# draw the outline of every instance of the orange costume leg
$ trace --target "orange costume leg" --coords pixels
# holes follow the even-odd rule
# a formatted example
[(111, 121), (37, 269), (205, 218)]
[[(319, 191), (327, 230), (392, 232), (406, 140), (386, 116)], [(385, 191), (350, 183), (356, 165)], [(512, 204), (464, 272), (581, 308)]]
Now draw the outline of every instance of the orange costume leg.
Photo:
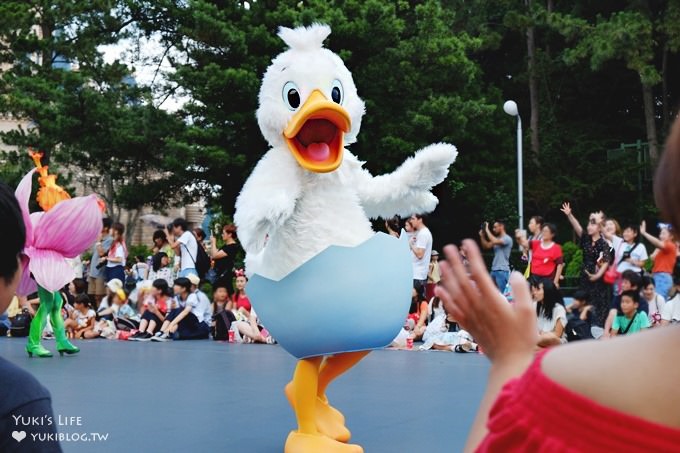
[(341, 443), (322, 434), (317, 428), (317, 394), (319, 383), (319, 372), (323, 357), (313, 357), (299, 361), (294, 374), (293, 381), (289, 385), (292, 392), (293, 405), (298, 423), (298, 430), (290, 433), (286, 441), (284, 453), (310, 453), (314, 452), (345, 453), (363, 453), (363, 449), (357, 445)]
[[(337, 354), (326, 358), (321, 365), (318, 378), (315, 406), (315, 417), (316, 427), (319, 432), (331, 438), (341, 442), (348, 442), (351, 436), (350, 431), (346, 428), (343, 414), (329, 404), (325, 392), (328, 385), (336, 378), (352, 367), (371, 351), (360, 351), (356, 352)], [(295, 408), (293, 381), (285, 387), (285, 393), (291, 405)]]

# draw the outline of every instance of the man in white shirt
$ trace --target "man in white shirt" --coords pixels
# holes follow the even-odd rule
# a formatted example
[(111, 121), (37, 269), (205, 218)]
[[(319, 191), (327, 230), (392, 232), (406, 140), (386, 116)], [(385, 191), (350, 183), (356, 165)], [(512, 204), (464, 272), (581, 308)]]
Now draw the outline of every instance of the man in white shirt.
[(430, 231), (425, 224), (423, 216), (419, 214), (413, 214), (408, 222), (412, 225), (414, 231), (409, 243), (410, 248), (413, 256), (413, 284), (422, 300), (425, 298), (425, 289), (431, 256), (433, 239)]
[(180, 268), (179, 277), (187, 277), (191, 274), (198, 276), (196, 265), (198, 250), (198, 244), (193, 232), (189, 229), (188, 224), (184, 218), (177, 218), (172, 222), (173, 228), (172, 234), (166, 230), (166, 234), (169, 244), (181, 258), (180, 261)]

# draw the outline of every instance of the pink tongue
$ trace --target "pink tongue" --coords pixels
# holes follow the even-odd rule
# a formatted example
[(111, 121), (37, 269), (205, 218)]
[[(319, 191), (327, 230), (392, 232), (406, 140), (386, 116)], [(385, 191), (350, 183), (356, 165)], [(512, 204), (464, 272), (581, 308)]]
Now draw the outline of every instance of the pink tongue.
[(307, 151), (308, 157), (312, 160), (320, 162), (327, 160), (330, 155), (330, 150), (328, 144), (324, 143), (318, 143), (310, 143), (307, 147)]

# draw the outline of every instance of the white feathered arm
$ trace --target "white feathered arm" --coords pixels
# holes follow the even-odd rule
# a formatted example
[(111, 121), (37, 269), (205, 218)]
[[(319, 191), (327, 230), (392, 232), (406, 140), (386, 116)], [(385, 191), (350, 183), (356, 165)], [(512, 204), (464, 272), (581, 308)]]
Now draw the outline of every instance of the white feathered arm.
[(347, 162), (354, 168), (354, 182), (366, 215), (371, 218), (381, 217), (386, 218), (396, 215), (405, 216), (417, 213), (423, 214), (433, 212), (439, 200), (429, 191), (435, 186), (443, 181), (447, 177), (449, 166), (456, 160), (457, 152), (455, 146), (443, 143), (428, 145), (406, 161), (392, 173), (373, 177), (366, 169), (361, 168), (362, 163), (354, 156), (347, 152), (345, 157), (354, 161)]
[(244, 185), (240, 194), (237, 199), (235, 208), (234, 221), (238, 228), (238, 237), (246, 253), (255, 254), (261, 251), (265, 244), (267, 234), (271, 235), (279, 227), (293, 214), (297, 200), (301, 193), (301, 175), (302, 171), (290, 154), (279, 149), (272, 149), (259, 161)]

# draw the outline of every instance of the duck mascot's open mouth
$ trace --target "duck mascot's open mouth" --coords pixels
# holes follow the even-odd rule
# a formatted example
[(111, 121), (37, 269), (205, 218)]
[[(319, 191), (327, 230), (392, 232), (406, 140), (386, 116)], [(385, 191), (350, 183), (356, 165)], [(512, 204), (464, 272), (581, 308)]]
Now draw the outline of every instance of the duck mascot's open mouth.
[(343, 153), (343, 135), (350, 130), (351, 122), (348, 112), (340, 105), (328, 100), (320, 91), (315, 90), (292, 118), (284, 131), (284, 135), (288, 147), (300, 165), (307, 170), (318, 173), (325, 173), (333, 171), (338, 168), (342, 161)]

